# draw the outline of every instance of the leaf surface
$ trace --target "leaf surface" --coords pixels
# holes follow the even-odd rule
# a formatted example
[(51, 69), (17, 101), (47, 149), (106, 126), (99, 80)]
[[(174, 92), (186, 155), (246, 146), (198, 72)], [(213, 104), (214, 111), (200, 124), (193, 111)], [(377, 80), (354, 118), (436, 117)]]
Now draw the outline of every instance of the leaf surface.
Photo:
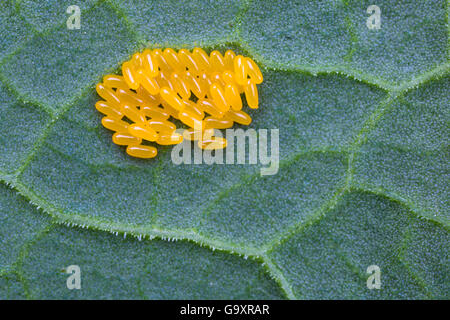
[[(7, 1), (0, 15), (0, 147), (0, 298), (57, 299), (83, 298), (146, 299), (324, 299), (328, 298), (387, 299), (449, 298), (449, 205), (448, 198), (449, 80), (447, 2), (381, 1), (381, 30), (369, 30), (366, 25), (368, 1), (320, 1), (316, 6), (307, 1), (81, 1), (81, 30), (68, 30), (66, 25), (68, 1), (24, 1)], [(175, 165), (171, 160), (171, 147), (162, 147), (154, 160), (141, 160), (128, 157), (123, 148), (111, 143), (111, 133), (100, 125), (101, 116), (95, 109), (95, 86), (106, 73), (114, 72), (135, 52), (147, 47), (192, 48), (196, 46), (224, 51), (229, 48), (253, 58), (261, 67), (265, 80), (259, 87), (260, 109), (248, 111), (253, 119), (250, 129), (279, 129), (280, 165), (278, 173), (269, 177), (259, 174), (263, 164)], [(65, 269), (72, 264), (81, 266), (82, 290), (67, 290)], [(381, 268), (382, 290), (369, 290), (366, 284), (370, 264)]]

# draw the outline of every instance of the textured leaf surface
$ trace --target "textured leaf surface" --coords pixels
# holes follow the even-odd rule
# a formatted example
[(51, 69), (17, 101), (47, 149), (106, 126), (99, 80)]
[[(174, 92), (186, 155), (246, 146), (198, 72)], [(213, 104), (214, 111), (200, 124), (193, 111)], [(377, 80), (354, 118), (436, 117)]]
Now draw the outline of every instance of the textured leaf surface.
[[(448, 298), (450, 289), (448, 164), (449, 160), (449, 83), (447, 1), (380, 1), (382, 24), (378, 31), (366, 28), (368, 1), (320, 1), (316, 6), (307, 1), (81, 1), (81, 30), (66, 29), (68, 1), (7, 1), (0, 15), (0, 147), (0, 298), (230, 299), (339, 298), (386, 299)], [(231, 49), (254, 58), (261, 65), (265, 80), (259, 87), (261, 108), (251, 111), (253, 129), (280, 129), (280, 171), (274, 176), (259, 176), (261, 165), (173, 165), (170, 148), (161, 148), (158, 157), (149, 161), (129, 158), (121, 147), (111, 143), (111, 133), (102, 127), (94, 103), (98, 98), (93, 87), (106, 73), (113, 72), (136, 51), (146, 47), (202, 47), (209, 49)], [(67, 290), (65, 268), (75, 264), (82, 270), (82, 290)], [(382, 290), (369, 290), (366, 286), (368, 265), (380, 266)]]

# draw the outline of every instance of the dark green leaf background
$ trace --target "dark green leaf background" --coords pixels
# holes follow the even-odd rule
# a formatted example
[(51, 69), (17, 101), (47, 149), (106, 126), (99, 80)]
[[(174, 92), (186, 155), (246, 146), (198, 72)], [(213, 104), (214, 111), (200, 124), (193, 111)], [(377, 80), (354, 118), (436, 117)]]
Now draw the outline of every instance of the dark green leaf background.
[[(449, 250), (449, 105), (448, 12), (447, 1), (350, 1), (256, 1), (127, 1), (3, 0), (0, 15), (0, 299), (144, 298), (149, 299), (307, 299), (311, 298), (406, 299), (450, 298)], [(122, 62), (144, 47), (192, 48), (198, 45), (208, 50), (231, 48), (252, 58), (261, 66), (265, 80), (259, 87), (261, 108), (250, 111), (253, 129), (280, 129), (280, 169), (277, 175), (260, 177), (260, 165), (174, 165), (170, 159), (171, 148), (161, 148), (157, 158), (150, 160), (133, 159), (111, 141), (111, 133), (100, 125), (101, 115), (93, 108), (97, 97), (94, 87), (104, 74), (117, 71)], [(65, 268), (73, 264), (81, 266), (82, 290), (67, 290)], [(66, 8), (76, 3), (82, 10), (80, 31), (66, 29)], [(366, 268), (375, 264), (381, 268), (382, 290), (368, 290)], [(373, 3), (381, 8), (381, 30), (368, 30), (366, 8)]]

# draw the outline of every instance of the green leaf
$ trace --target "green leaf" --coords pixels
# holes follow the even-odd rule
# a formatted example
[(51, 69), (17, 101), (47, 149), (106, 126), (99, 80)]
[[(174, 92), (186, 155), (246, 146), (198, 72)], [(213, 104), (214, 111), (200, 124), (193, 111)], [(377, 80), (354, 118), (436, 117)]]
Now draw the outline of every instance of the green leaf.
[[(81, 1), (81, 30), (66, 29), (67, 9), (71, 1), (16, 1), (7, 1), (0, 15), (0, 223), (0, 299), (113, 299), (298, 299), (302, 298), (411, 299), (448, 299), (450, 290), (448, 172), (449, 152), (449, 78), (447, 1), (377, 1), (381, 11), (381, 28), (373, 31), (366, 26), (368, 1), (322, 1), (314, 5), (307, 1)], [(256, 60), (264, 73), (264, 81), (259, 87), (260, 109), (249, 111), (253, 119), (250, 129), (279, 129), (280, 165), (276, 175), (260, 176), (261, 164), (173, 164), (170, 147), (160, 147), (156, 159), (144, 160), (128, 157), (123, 148), (112, 143), (111, 133), (100, 124), (101, 115), (93, 107), (98, 98), (94, 88), (103, 75), (115, 71), (137, 50), (166, 46), (176, 48), (232, 49)], [(66, 285), (68, 266), (80, 265), (82, 290), (69, 290)], [(381, 289), (369, 290), (367, 284), (369, 265), (377, 265), (381, 272)]]

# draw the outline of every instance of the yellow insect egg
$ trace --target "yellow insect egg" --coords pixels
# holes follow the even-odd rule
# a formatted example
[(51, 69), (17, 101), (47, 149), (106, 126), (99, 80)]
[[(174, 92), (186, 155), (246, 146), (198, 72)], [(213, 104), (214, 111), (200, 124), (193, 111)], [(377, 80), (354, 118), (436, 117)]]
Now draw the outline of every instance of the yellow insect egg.
[(227, 50), (224, 55), (224, 57), (225, 69), (230, 71), (234, 71), (234, 60), (236, 56), (236, 54), (231, 50)]
[(144, 114), (140, 112), (137, 108), (131, 105), (125, 104), (123, 104), (122, 107), (122, 111), (125, 116), (130, 120), (134, 122), (145, 122), (146, 119)]
[(199, 72), (199, 68), (197, 64), (189, 51), (190, 50), (182, 49), (180, 51), (179, 49), (178, 55), (181, 62), (192, 74), (196, 74)]
[(157, 154), (157, 150), (155, 147), (143, 145), (129, 145), (126, 150), (127, 154), (134, 157), (141, 158), (154, 158)]
[(225, 87), (226, 84), (221, 75), (222, 74), (218, 72), (214, 72), (210, 74), (210, 78), (211, 84), (215, 82), (216, 83), (223, 87)]
[(238, 90), (239, 94), (243, 93), (244, 91), (244, 87), (240, 85), (236, 82), (234, 77), (234, 73), (229, 71), (224, 71), (222, 74), (222, 78), (226, 84), (229, 84), (235, 86)]
[(122, 73), (125, 81), (129, 87), (130, 88), (134, 90), (136, 90), (139, 86), (138, 79), (137, 81), (135, 70), (133, 70), (132, 65), (130, 62), (125, 62), (122, 66)]
[(142, 106), (141, 109), (140, 109), (145, 116), (150, 118), (152, 119), (163, 120), (167, 120), (170, 116), (170, 114), (160, 107), (156, 107)]
[(170, 78), (171, 82), (173, 85), (174, 89), (181, 97), (187, 101), (190, 98), (191, 94), (190, 90), (187, 84), (179, 74), (175, 72), (173, 72)]
[(152, 119), (147, 122), (150, 127), (158, 133), (162, 131), (165, 132), (172, 132), (176, 130), (176, 126), (172, 123), (168, 121), (164, 120), (156, 119)]
[(210, 58), (211, 70), (214, 70), (218, 72), (223, 72), (225, 69), (225, 62), (223, 57), (219, 51), (218, 51), (215, 50), (210, 53)]
[(117, 91), (116, 92), (121, 104), (127, 104), (135, 106), (139, 106), (144, 104), (144, 100), (139, 97), (138, 95), (131, 91), (127, 89), (117, 89)]
[(123, 77), (123, 76), (111, 74), (109, 75), (104, 76), (103, 81), (103, 83), (106, 87), (111, 88), (115, 88), (128, 89), (129, 87), (127, 83), (125, 81)]
[(259, 84), (262, 83), (263, 79), (263, 76), (259, 68), (253, 60), (249, 58), (245, 58), (247, 65), (248, 70), (248, 74), (252, 80), (255, 84)]
[(115, 144), (120, 145), (126, 145), (124, 146), (135, 144), (140, 144), (142, 141), (142, 139), (134, 136), (130, 134), (127, 132), (117, 132), (113, 134), (112, 139)]
[(225, 87), (225, 97), (227, 101), (233, 110), (241, 110), (242, 108), (242, 102), (238, 89), (232, 84), (227, 84)]
[(225, 97), (225, 93), (223, 89), (219, 84), (215, 83), (213, 83), (210, 88), (210, 91), (211, 97), (218, 109), (223, 112), (227, 112), (229, 109), (229, 105)]
[(168, 113), (172, 117), (176, 119), (178, 119), (178, 110), (175, 109), (169, 105), (166, 101), (162, 100), (161, 103), (161, 104), (163, 107), (164, 111)]
[(96, 92), (97, 90), (98, 95), (110, 103), (111, 105), (112, 106), (116, 108), (120, 108), (120, 100), (119, 98), (113, 90), (107, 87), (105, 87), (102, 83), (98, 83), (96, 87)]
[(196, 141), (200, 139), (201, 138), (211, 137), (213, 135), (214, 131), (214, 129), (207, 129), (203, 131), (200, 131), (193, 128), (190, 128), (183, 131), (183, 138), (190, 141)]
[(142, 85), (136, 90), (137, 95), (144, 101), (144, 105), (146, 106), (153, 107), (157, 107), (161, 104), (161, 100), (159, 95), (154, 95), (150, 94)]
[(209, 139), (203, 139), (198, 141), (198, 144), (199, 148), (203, 149), (208, 150), (222, 149), (226, 147), (227, 143), (226, 139), (221, 137), (212, 137)]
[(196, 129), (198, 128), (200, 129), (204, 128), (203, 121), (197, 117), (194, 113), (189, 111), (190, 110), (184, 110), (179, 112), (179, 120), (181, 121), (188, 126)]
[(194, 60), (197, 64), (200, 70), (207, 71), (210, 69), (210, 65), (209, 58), (205, 51), (200, 48), (194, 48), (192, 55)]
[(142, 53), (143, 65), (144, 69), (148, 76), (152, 78), (156, 77), (159, 73), (157, 60), (152, 56), (151, 50), (147, 49)]
[(201, 110), (217, 118), (221, 118), (224, 116), (224, 112), (223, 112), (217, 108), (212, 100), (208, 99), (202, 99), (197, 102), (197, 104)]
[(178, 144), (182, 142), (183, 140), (183, 136), (175, 132), (162, 132), (158, 134), (160, 135), (156, 141), (158, 144), (163, 145), (169, 145)]
[(231, 128), (233, 125), (233, 121), (225, 118), (219, 119), (218, 119), (211, 116), (204, 119), (205, 127), (207, 129), (212, 129), (210, 128), (219, 129), (224, 129)]
[(199, 108), (199, 106), (197, 104), (190, 100), (183, 100), (184, 105), (185, 103), (185, 109), (183, 110), (187, 110), (191, 112), (197, 116), (197, 118), (202, 119), (203, 119), (205, 115), (201, 108)]
[(158, 135), (156, 131), (149, 127), (144, 123), (134, 123), (128, 127), (128, 132), (134, 136), (148, 141), (156, 141), (158, 137)]
[(258, 94), (256, 84), (249, 79), (248, 78), (246, 86), (244, 88), (246, 99), (249, 106), (249, 107), (254, 109), (258, 108)]
[(248, 67), (247, 63), (244, 57), (240, 55), (234, 59), (234, 67), (235, 77), (234, 77), (237, 83), (241, 85), (245, 85), (247, 81), (247, 77)]
[[(157, 149), (149, 144), (169, 145), (180, 144), (183, 140), (196, 141), (199, 148), (206, 150), (222, 149), (228, 145), (226, 139), (214, 135), (214, 130), (231, 128), (234, 124), (249, 125), (252, 121), (251, 116), (243, 110), (247, 105), (252, 109), (258, 108), (259, 102), (257, 87), (264, 79), (259, 67), (251, 58), (235, 54), (232, 50), (228, 50), (223, 54), (215, 49), (209, 54), (200, 48), (175, 50), (170, 48), (164, 49), (147, 49), (133, 54), (121, 67), (122, 74), (109, 74), (104, 76), (101, 83), (97, 84), (96, 90), (102, 100), (95, 102), (95, 108), (104, 115), (101, 121), (104, 127), (113, 131), (112, 140), (116, 145), (125, 146), (128, 155), (139, 158), (154, 158), (157, 154)], [(176, 122), (186, 127), (182, 135), (177, 132)], [(244, 96), (247, 103), (243, 103)], [(181, 122), (171, 121), (175, 119)]]
[(179, 111), (183, 109), (184, 108), (184, 104), (182, 101), (175, 92), (171, 89), (167, 87), (162, 87), (160, 91), (161, 96), (170, 106)]
[(141, 55), (139, 53), (135, 53), (132, 57), (131, 62), (132, 60), (132, 64), (135, 70), (138, 70), (143, 67), (143, 61)]
[(142, 87), (146, 90), (152, 95), (156, 95), (159, 93), (160, 87), (156, 79), (149, 76), (141, 69), (138, 73), (137, 75), (140, 83)]
[(199, 96), (204, 97), (207, 95), (212, 82), (212, 81), (207, 73), (203, 72), (197, 75), (196, 80), (201, 88), (198, 98)]
[(207, 88), (202, 88), (200, 84), (200, 82), (195, 75), (194, 75), (188, 71), (187, 70), (184, 74), (184, 79), (192, 92), (199, 99), (204, 97), (207, 93)]
[(237, 111), (233, 110), (230, 110), (225, 114), (224, 119), (227, 120), (233, 121), (235, 122), (244, 125), (248, 125), (250, 124), (252, 120), (250, 116), (248, 114), (241, 110)]
[(170, 48), (168, 48), (163, 51), (163, 55), (168, 64), (172, 67), (172, 69), (176, 71), (184, 69), (183, 68), (182, 64), (179, 59), (177, 52)]
[(120, 119), (124, 116), (123, 115), (119, 108), (115, 108), (111, 106), (111, 104), (106, 101), (101, 100), (97, 102), (96, 102), (95, 106), (98, 111), (106, 115), (107, 116), (115, 118)]
[(152, 51), (153, 58), (156, 60), (161, 71), (167, 72), (169, 74), (173, 71), (163, 54), (163, 53), (160, 49), (156, 49)]
[(159, 74), (155, 79), (160, 87), (167, 87), (171, 89), (171, 90), (175, 90), (174, 89), (172, 82), (170, 80), (170, 72), (164, 71), (163, 73), (162, 69)]
[(106, 128), (116, 132), (127, 132), (129, 124), (126, 122), (116, 118), (108, 117), (103, 117), (102, 120), (102, 125)]

